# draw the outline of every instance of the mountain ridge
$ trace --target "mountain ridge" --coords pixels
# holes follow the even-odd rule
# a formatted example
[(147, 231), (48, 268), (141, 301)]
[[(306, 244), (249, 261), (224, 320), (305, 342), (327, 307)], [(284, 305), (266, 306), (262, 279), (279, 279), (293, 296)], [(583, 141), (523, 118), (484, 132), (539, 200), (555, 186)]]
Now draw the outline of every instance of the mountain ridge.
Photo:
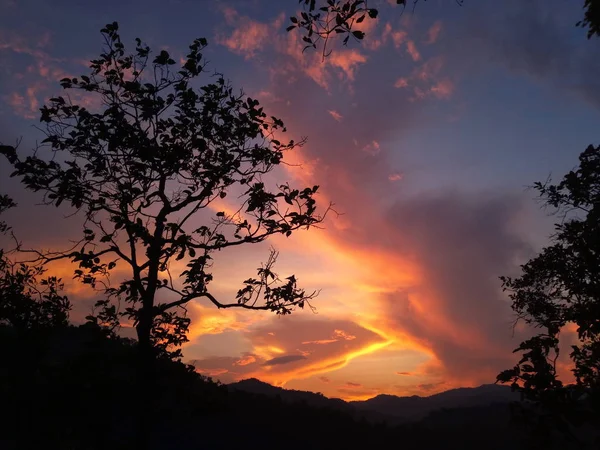
[(338, 398), (329, 398), (320, 393), (288, 389), (274, 386), (254, 378), (250, 378), (226, 385), (228, 389), (243, 391), (250, 393), (272, 397), (280, 397), (282, 401), (293, 403), (300, 402), (315, 406), (342, 410), (353, 415), (356, 419), (363, 419), (374, 422), (385, 422), (391, 425), (419, 420), (437, 411), (448, 409), (476, 407), (483, 407), (495, 404), (507, 404), (520, 400), (519, 394), (512, 391), (510, 387), (492, 384), (486, 384), (476, 387), (463, 387), (449, 390), (427, 396), (397, 396), (389, 394), (380, 394), (368, 400), (348, 401)]

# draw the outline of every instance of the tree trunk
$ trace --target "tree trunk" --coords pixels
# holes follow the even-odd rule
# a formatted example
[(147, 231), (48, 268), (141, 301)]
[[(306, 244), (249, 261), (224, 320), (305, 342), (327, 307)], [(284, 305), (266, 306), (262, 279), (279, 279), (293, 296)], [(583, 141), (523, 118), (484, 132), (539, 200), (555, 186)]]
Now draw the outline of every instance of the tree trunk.
[(151, 335), (153, 319), (151, 312), (151, 308), (148, 309), (146, 300), (144, 298), (143, 306), (139, 312), (138, 324), (136, 329), (138, 338), (137, 373), (137, 405), (138, 409), (137, 416), (137, 431), (136, 448), (145, 450), (152, 448), (152, 432), (156, 418), (154, 414), (155, 406), (153, 401), (155, 381), (155, 354), (151, 339)]

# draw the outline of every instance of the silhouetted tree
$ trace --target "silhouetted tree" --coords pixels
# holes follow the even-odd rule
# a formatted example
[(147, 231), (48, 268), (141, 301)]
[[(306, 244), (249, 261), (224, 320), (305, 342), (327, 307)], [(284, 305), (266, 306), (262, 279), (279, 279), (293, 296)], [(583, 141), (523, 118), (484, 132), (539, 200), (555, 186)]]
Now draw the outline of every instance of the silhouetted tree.
[[(45, 263), (66, 258), (78, 264), (75, 277), (108, 295), (97, 304), (101, 314), (88, 318), (114, 327), (122, 317), (133, 322), (136, 327), (139, 345), (145, 355), (177, 347), (185, 340), (189, 323), (184, 306), (192, 300), (206, 298), (219, 308), (234, 307), (288, 314), (296, 307), (303, 308), (316, 295), (299, 288), (293, 274), (281, 282), (272, 269), (278, 253), (272, 251), (268, 260), (258, 271), (258, 277), (247, 279), (232, 301), (219, 300), (210, 292), (211, 264), (215, 251), (260, 242), (276, 234), (291, 235), (293, 231), (318, 225), (328, 210), (318, 215), (314, 196), (319, 186), (295, 189), (284, 183), (270, 188), (261, 178), (281, 164), (285, 153), (302, 144), (277, 140), (286, 131), (282, 121), (265, 113), (256, 100), (235, 92), (220, 74), (213, 74), (209, 83), (195, 90), (191, 83), (206, 72), (202, 51), (207, 45), (206, 39), (195, 39), (181, 66), (164, 50), (151, 59), (151, 49), (136, 38), (135, 52), (127, 55), (115, 21), (101, 30), (106, 46), (99, 58), (91, 61), (91, 75), (61, 79), (62, 88), (85, 96), (86, 103), (73, 100), (81, 97), (65, 95), (52, 98), (40, 111), (46, 137), (33, 155), (22, 158), (14, 148), (4, 146), (1, 150), (29, 190), (44, 192), (45, 203), (58, 206), (66, 201), (84, 217), (83, 237), (70, 250), (55, 252), (36, 252), (36, 259)], [(104, 278), (119, 264), (127, 267), (125, 279), (116, 287), (106, 283)], [(185, 260), (186, 269), (171, 277), (172, 261)], [(99, 104), (95, 110), (84, 105)], [(224, 198), (235, 199), (226, 206)], [(127, 306), (120, 310), (121, 301)]]
[[(306, 44), (305, 49), (312, 48), (316, 49), (322, 45), (322, 52), (324, 59), (332, 52), (328, 47), (329, 40), (337, 36), (341, 37), (343, 45), (347, 45), (351, 37), (358, 41), (364, 39), (366, 33), (361, 30), (356, 29), (356, 25), (361, 24), (363, 21), (378, 18), (379, 9), (369, 6), (369, 0), (297, 0), (303, 9), (298, 16), (292, 16), (287, 31), (298, 29), (302, 34), (302, 39)], [(588, 29), (588, 39), (595, 35), (600, 36), (600, 0), (584, 0), (584, 18), (575, 25)], [(401, 6), (403, 11), (410, 3), (415, 8), (419, 0), (395, 0), (396, 4)], [(465, 0), (451, 0), (459, 5), (463, 5)], [(371, 1), (371, 5), (376, 2)]]
[[(579, 167), (570, 172), (557, 184), (537, 182), (534, 186), (545, 203), (559, 214), (561, 219), (556, 225), (552, 243), (537, 256), (522, 266), (522, 273), (518, 278), (502, 277), (503, 287), (509, 292), (513, 309), (521, 320), (541, 330), (537, 335), (523, 342), (516, 351), (522, 352), (522, 358), (513, 369), (502, 372), (498, 377), (499, 382), (511, 383), (529, 398), (549, 412), (553, 427), (562, 426), (566, 432), (568, 424), (578, 425), (589, 420), (597, 420), (599, 411), (600, 373), (600, 147), (589, 146), (579, 157)], [(566, 386), (558, 379), (556, 362), (560, 353), (559, 340), (561, 330), (568, 325), (576, 326), (578, 342), (571, 347), (570, 357), (574, 366), (575, 386)]]
[[(39, 266), (30, 266), (25, 264), (12, 262), (9, 258), (5, 249), (0, 248), (0, 326), (9, 327), (18, 332), (68, 326), (69, 311), (71, 306), (67, 297), (61, 294), (63, 286), (62, 281), (55, 277), (40, 278), (45, 272), (44, 268)], [(7, 195), (0, 195), (0, 215), (16, 205)], [(11, 229), (5, 221), (0, 220), (0, 234), (7, 234)]]

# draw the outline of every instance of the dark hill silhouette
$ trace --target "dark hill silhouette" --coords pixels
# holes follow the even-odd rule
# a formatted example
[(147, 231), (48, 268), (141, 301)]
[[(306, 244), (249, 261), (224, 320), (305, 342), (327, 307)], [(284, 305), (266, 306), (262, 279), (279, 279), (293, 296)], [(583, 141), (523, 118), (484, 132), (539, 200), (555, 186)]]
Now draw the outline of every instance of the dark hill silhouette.
[(286, 389), (270, 385), (255, 378), (251, 378), (227, 385), (230, 390), (241, 391), (273, 397), (278, 397), (287, 402), (299, 402), (318, 407), (325, 407), (341, 410), (352, 415), (358, 419), (364, 418), (372, 422), (385, 422), (392, 425), (422, 419), (432, 412), (443, 409), (474, 407), (483, 407), (495, 404), (501, 404), (506, 410), (509, 403), (520, 400), (520, 395), (512, 390), (507, 386), (488, 384), (473, 388), (463, 388), (453, 389), (426, 397), (416, 396), (401, 397), (383, 394), (368, 400), (347, 402), (337, 398), (327, 398), (321, 394), (305, 391)]
[(407, 420), (416, 420), (424, 417), (431, 412), (442, 409), (488, 406), (497, 403), (506, 405), (512, 402), (520, 400), (520, 394), (512, 391), (510, 387), (490, 384), (472, 388), (461, 388), (453, 389), (426, 397), (417, 396), (401, 397), (390, 395), (380, 395), (368, 400), (351, 402), (352, 405), (361, 410), (376, 411), (383, 414)]
[[(231, 386), (221, 385), (199, 375), (183, 364), (167, 360), (156, 361), (150, 375), (153, 385), (152, 402), (140, 403), (140, 375), (136, 347), (132, 341), (107, 337), (92, 325), (77, 327), (21, 332), (0, 325), (0, 396), (5, 414), (0, 424), (0, 448), (8, 450), (40, 448), (68, 448), (73, 450), (139, 448), (136, 423), (139, 419), (139, 404), (151, 405), (152, 424), (147, 429), (148, 450), (169, 448), (204, 449), (283, 449), (290, 450), (323, 449), (357, 449), (398, 447), (407, 450), (430, 450), (443, 448), (513, 450), (532, 448), (522, 439), (523, 431), (511, 424), (507, 403), (475, 407), (437, 410), (420, 420), (393, 426), (381, 423), (381, 413), (359, 409), (370, 402), (345, 402), (339, 399), (330, 399), (315, 393), (285, 390), (249, 379)], [(430, 402), (454, 396), (463, 398), (485, 388), (447, 393), (422, 399), (377, 397), (374, 402)], [(557, 438), (555, 444), (544, 448), (565, 450), (570, 447)]]

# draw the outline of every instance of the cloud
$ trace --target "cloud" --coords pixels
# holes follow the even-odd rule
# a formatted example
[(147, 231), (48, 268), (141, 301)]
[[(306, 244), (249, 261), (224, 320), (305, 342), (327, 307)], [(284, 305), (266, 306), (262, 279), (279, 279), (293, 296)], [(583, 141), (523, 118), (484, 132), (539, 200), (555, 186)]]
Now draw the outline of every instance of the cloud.
[(292, 363), (298, 361), (308, 359), (302, 355), (283, 355), (285, 356), (276, 357), (264, 362), (263, 365), (266, 366), (272, 366)]
[(257, 361), (255, 355), (249, 354), (248, 354), (247, 355), (241, 358), (234, 363), (234, 365), (240, 366), (244, 366), (252, 364), (256, 362)]
[[(8, 105), (12, 107), (14, 115), (30, 120), (39, 117), (39, 109), (46, 100), (60, 91), (59, 80), (63, 78), (73, 76), (75, 68), (80, 69), (81, 61), (75, 58), (59, 58), (51, 55), (47, 49), (51, 42), (51, 33), (42, 31), (25, 37), (13, 32), (5, 30), (0, 30), (0, 55), (6, 54), (6, 60), (10, 62), (16, 54), (26, 58), (26, 65), (20, 65), (18, 70), (11, 72), (9, 83), (14, 91), (4, 96)], [(90, 93), (82, 91), (74, 91), (69, 94), (73, 102), (89, 109), (97, 108), (103, 106), (99, 97)]]
[(327, 111), (337, 122), (341, 122), (343, 118), (343, 117), (341, 114), (334, 110), (329, 110)]
[(430, 45), (435, 43), (437, 40), (439, 36), (442, 29), (442, 23), (441, 21), (437, 21), (428, 29), (426, 44)]
[(293, 82), (300, 72), (324, 89), (330, 90), (333, 81), (337, 82), (341, 81), (350, 84), (354, 81), (359, 67), (367, 61), (367, 56), (357, 48), (339, 48), (324, 60), (319, 52), (304, 51), (306, 44), (299, 33), (284, 33), (281, 28), (285, 19), (285, 15), (280, 15), (271, 22), (259, 21), (240, 14), (233, 8), (227, 7), (222, 11), (227, 25), (233, 29), (229, 34), (219, 33), (216, 41), (234, 53), (241, 55), (246, 59), (254, 59), (263, 54), (272, 77), (284, 77), (287, 83)]
[[(243, 332), (243, 336), (251, 345), (251, 350), (239, 356), (211, 356), (194, 359), (192, 363), (199, 371), (227, 370), (218, 377), (222, 382), (229, 382), (245, 378), (255, 377), (275, 385), (282, 386), (290, 380), (307, 378), (314, 375), (318, 376), (343, 367), (354, 358), (372, 352), (389, 344), (380, 336), (350, 321), (305, 318), (301, 316), (281, 318), (268, 321)], [(325, 346), (306, 337), (325, 336), (337, 336), (335, 341)], [(194, 348), (202, 345), (202, 336), (195, 340), (194, 345), (186, 348), (186, 354), (190, 354)]]
[(380, 145), (376, 140), (373, 140), (362, 148), (363, 151), (368, 154), (373, 156), (378, 154), (381, 150)]
[(281, 13), (272, 23), (263, 23), (238, 14), (233, 8), (226, 7), (223, 11), (227, 24), (235, 28), (229, 35), (217, 34), (217, 42), (226, 47), (232, 52), (242, 56), (246, 59), (251, 59), (255, 57), (257, 53), (264, 50), (272, 41), (280, 31), (285, 17)]
[(438, 43), (448, 56), (452, 55), (453, 64), (465, 71), (473, 72), (490, 63), (498, 65), (515, 74), (525, 74), (533, 79), (553, 87), (559, 91), (573, 95), (596, 107), (600, 107), (600, 61), (597, 56), (600, 49), (600, 40), (586, 40), (584, 32), (572, 26), (580, 19), (579, 11), (571, 5), (557, 0), (542, 1), (536, 0), (528, 2), (516, 1), (507, 2), (497, 14), (489, 15), (489, 9), (494, 8), (489, 1), (474, 6), (462, 19), (454, 23), (450, 33), (450, 25), (446, 28), (447, 34), (442, 43)]
[(403, 176), (403, 174), (398, 172), (391, 173), (393, 174), (388, 175), (388, 180), (392, 182), (394, 182), (402, 180)]
[(396, 372), (397, 375), (404, 376), (412, 376), (412, 373), (410, 372), (403, 371), (401, 372)]
[(445, 79), (439, 81), (430, 88), (431, 93), (438, 98), (443, 99), (447, 99), (451, 96), (454, 91), (454, 84), (449, 79)]
[(391, 35), (394, 46), (398, 49), (401, 48), (402, 44), (407, 40), (408, 33), (405, 31), (397, 30), (399, 31), (395, 31), (391, 32)]
[(342, 394), (342, 395), (346, 401), (350, 401), (365, 400), (373, 397), (381, 393), (378, 389), (374, 388), (370, 388), (364, 387), (361, 384), (349, 382), (337, 389), (338, 393)]
[(416, 45), (413, 40), (409, 40), (407, 43), (407, 53), (412, 57), (413, 61), (417, 61), (421, 60), (421, 56), (419, 52), (416, 47)]
[(303, 345), (324, 345), (336, 342), (338, 342), (338, 340), (336, 339), (324, 339), (320, 340), (306, 341), (302, 342)]
[(397, 88), (403, 88), (408, 87), (408, 80), (404, 77), (399, 77), (394, 84), (394, 87)]
[(336, 329), (334, 331), (334, 336), (336, 336), (338, 338), (348, 341), (355, 340), (356, 338), (356, 336), (349, 334), (342, 330)]
[(497, 372), (510, 364), (511, 353), (516, 341), (511, 336), (512, 315), (506, 298), (500, 289), (497, 276), (511, 272), (515, 262), (529, 253), (531, 248), (511, 229), (511, 223), (520, 212), (521, 198), (512, 196), (469, 196), (455, 192), (446, 192), (399, 202), (390, 209), (388, 219), (390, 224), (401, 223), (397, 231), (397, 247), (401, 248), (409, 244), (422, 269), (425, 282), (384, 296), (386, 315), (390, 321), (389, 328), (406, 332), (430, 346), (448, 377), (465, 378), (465, 374), (479, 381), (491, 381)]
[(324, 383), (329, 383), (331, 382), (330, 378), (329, 378), (325, 376), (320, 376), (319, 379), (321, 381)]
[(445, 382), (441, 381), (443, 382), (430, 383), (426, 383), (417, 385), (417, 388), (422, 391), (429, 393), (431, 393), (431, 391), (438, 390), (443, 386), (445, 385)]

